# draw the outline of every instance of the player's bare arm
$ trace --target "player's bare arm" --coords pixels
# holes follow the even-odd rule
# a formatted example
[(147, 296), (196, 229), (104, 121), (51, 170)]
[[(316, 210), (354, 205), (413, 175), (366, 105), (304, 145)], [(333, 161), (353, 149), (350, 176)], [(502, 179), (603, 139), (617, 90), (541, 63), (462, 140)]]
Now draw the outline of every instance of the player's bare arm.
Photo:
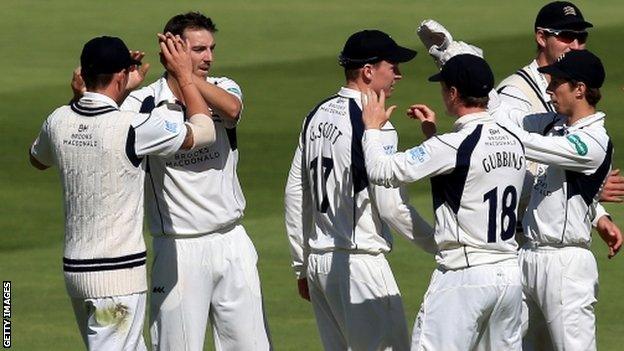
[(620, 174), (620, 168), (612, 170), (607, 179), (600, 197), (600, 202), (616, 202), (620, 203), (624, 201), (624, 178)]
[(72, 79), (70, 83), (71, 88), (73, 93), (73, 97), (71, 101), (72, 102), (78, 101), (83, 96), (86, 91), (86, 86), (83, 79), (81, 75), (81, 66), (79, 66), (73, 70)]
[(619, 251), (622, 245), (623, 241), (622, 234), (618, 226), (607, 216), (602, 216), (598, 221), (596, 228), (596, 230), (602, 239), (607, 245), (609, 250), (608, 257), (609, 259), (615, 256)]
[(181, 148), (185, 149), (212, 144), (215, 140), (215, 130), (210, 111), (207, 105), (193, 81), (192, 65), (190, 55), (188, 43), (184, 41), (178, 36), (174, 36), (169, 33), (165, 34), (158, 34), (159, 42), (161, 49), (161, 62), (171, 76), (176, 81), (181, 94), (187, 108), (187, 113), (190, 117), (186, 125), (187, 129), (187, 133)]
[[(141, 63), (141, 65), (130, 71), (128, 82), (126, 86), (126, 95), (136, 89), (141, 85), (145, 78), (150, 67), (150, 63)], [(130, 50), (131, 58), (137, 61), (141, 62), (145, 56), (145, 52), (139, 51), (134, 51)]]
[(193, 75), (193, 81), (198, 88), (205, 101), (218, 115), (229, 119), (236, 120), (240, 115), (242, 108), (242, 104), (240, 100), (223, 89), (207, 81), (203, 78)]
[(299, 295), (304, 299), (308, 301), (310, 301), (310, 296), (307, 278), (302, 278), (297, 280), (298, 288)]

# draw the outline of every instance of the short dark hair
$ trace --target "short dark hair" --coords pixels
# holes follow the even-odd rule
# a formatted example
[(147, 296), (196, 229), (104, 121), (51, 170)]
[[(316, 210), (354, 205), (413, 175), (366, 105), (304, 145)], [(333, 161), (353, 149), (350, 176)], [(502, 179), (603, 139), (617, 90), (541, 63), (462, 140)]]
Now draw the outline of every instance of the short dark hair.
[[(584, 83), (586, 87), (585, 96), (585, 98), (588, 104), (594, 107), (596, 106), (601, 99), (601, 93), (599, 88), (592, 88), (588, 86)], [(570, 83), (570, 88), (573, 89), (581, 82), (575, 80), (569, 79), (565, 80)]]
[(187, 29), (203, 29), (213, 33), (218, 32), (215, 24), (210, 18), (205, 16), (199, 12), (189, 12), (184, 14), (179, 14), (171, 18), (166, 24), (164, 28), (163, 33), (171, 32), (174, 35), (178, 35), (182, 36), (184, 31)]
[(94, 91), (101, 88), (104, 88), (110, 84), (112, 80), (115, 73), (110, 73), (94, 74), (86, 72), (82, 69), (81, 74), (82, 78), (88, 91)]

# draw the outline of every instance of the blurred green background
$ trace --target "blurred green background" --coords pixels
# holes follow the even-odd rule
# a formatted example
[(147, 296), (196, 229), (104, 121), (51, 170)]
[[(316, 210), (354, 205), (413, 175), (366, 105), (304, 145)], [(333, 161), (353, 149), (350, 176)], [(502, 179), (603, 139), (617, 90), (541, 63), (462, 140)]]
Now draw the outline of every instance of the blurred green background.
[[(446, 25), (456, 38), (482, 47), (498, 81), (531, 61), (535, 52), (532, 30), (536, 13), (545, 1), (362, 1), (144, 1), (63, 1), (1, 0), (0, 4), (1, 46), (0, 122), (2, 152), (0, 156), (0, 228), (0, 278), (13, 282), (13, 348), (19, 350), (78, 350), (83, 348), (62, 277), (63, 208), (57, 171), (38, 172), (29, 166), (27, 151), (47, 114), (70, 99), (69, 81), (83, 44), (92, 37), (106, 34), (122, 37), (130, 48), (145, 51), (152, 66), (145, 83), (153, 82), (161, 73), (155, 35), (172, 15), (196, 9), (212, 17), (218, 26), (216, 56), (211, 75), (232, 77), (244, 90), (245, 111), (239, 130), (240, 163), (239, 174), (248, 203), (244, 224), (259, 252), (259, 266), (268, 318), (276, 350), (321, 350), (311, 306), (298, 297), (283, 224), (283, 188), (303, 117), (318, 101), (336, 92), (344, 80), (336, 58), (349, 34), (365, 28), (377, 28), (388, 32), (401, 44), (418, 49), (417, 59), (401, 66), (404, 79), (398, 83), (391, 101), (402, 111), (414, 102), (426, 102), (438, 112), (441, 131), (448, 130), (453, 121), (443, 113), (438, 86), (425, 80), (436, 69), (413, 32), (424, 18), (434, 18)], [(613, 0), (576, 2), (588, 20), (594, 23), (588, 47), (602, 58), (608, 72), (600, 108), (608, 114), (607, 127), (616, 147), (614, 166), (624, 168), (624, 161), (617, 149), (624, 141), (622, 97), (624, 78), (622, 35), (624, 31), (624, 2)], [(599, 264), (601, 286), (597, 308), (598, 344), (600, 350), (619, 350), (624, 329), (621, 293), (624, 288), (623, 257), (607, 260), (605, 245), (597, 238), (593, 248)], [(404, 299), (410, 330), (434, 266), (433, 259), (400, 238), (389, 258)], [(398, 112), (392, 118), (399, 131), (401, 149), (421, 142), (420, 127)], [(418, 210), (431, 220), (429, 182), (410, 185), (411, 200)], [(606, 205), (617, 222), (624, 217), (624, 205)], [(208, 332), (206, 350), (214, 349)]]

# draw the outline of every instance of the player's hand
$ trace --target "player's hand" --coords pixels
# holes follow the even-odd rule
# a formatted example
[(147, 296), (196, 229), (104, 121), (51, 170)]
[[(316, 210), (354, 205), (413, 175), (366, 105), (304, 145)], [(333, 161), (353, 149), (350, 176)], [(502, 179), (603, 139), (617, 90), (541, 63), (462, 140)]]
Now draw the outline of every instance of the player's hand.
[(304, 299), (308, 301), (310, 301), (310, 297), (307, 279), (306, 278), (302, 278), (297, 280), (298, 290), (300, 296)]
[(600, 218), (597, 224), (596, 229), (602, 239), (607, 245), (609, 250), (608, 257), (610, 259), (616, 255), (620, 249), (622, 245), (623, 241), (622, 234), (620, 230), (617, 225), (610, 220), (608, 216), (605, 215)]
[(385, 93), (382, 89), (379, 96), (371, 89), (367, 89), (366, 92), (362, 92), (361, 96), (362, 106), (362, 116), (366, 129), (380, 129), (389, 120), (392, 113), (396, 107), (395, 105), (391, 106), (387, 109), (385, 109)]
[(83, 96), (86, 91), (86, 86), (83, 79), (81, 75), (81, 68), (79, 65), (73, 72), (71, 81), (70, 85), (73, 93), (73, 97), (72, 101), (77, 101)]
[[(143, 63), (137, 67), (132, 67), (130, 70), (129, 78), (128, 82), (126, 86), (126, 91), (130, 92), (138, 88), (142, 83), (147, 74), (150, 67), (150, 63)], [(131, 50), (130, 52), (132, 59), (141, 62), (145, 55), (145, 52)]]
[(410, 118), (414, 119), (418, 119), (421, 123), (421, 127), (423, 133), (427, 139), (436, 134), (437, 130), (436, 125), (436, 116), (434, 111), (427, 106), (423, 104), (414, 104), (407, 109), (407, 114)]
[(618, 203), (623, 202), (624, 192), (624, 177), (620, 176), (620, 169), (616, 169), (611, 171), (607, 179), (600, 196), (600, 201), (605, 202), (616, 202)]
[(192, 84), (192, 64), (190, 54), (190, 46), (187, 40), (182, 40), (180, 36), (167, 33), (164, 35), (159, 33), (157, 35), (159, 39), (159, 44), (161, 48), (160, 56), (161, 62), (167, 71), (178, 83), (181, 86)]

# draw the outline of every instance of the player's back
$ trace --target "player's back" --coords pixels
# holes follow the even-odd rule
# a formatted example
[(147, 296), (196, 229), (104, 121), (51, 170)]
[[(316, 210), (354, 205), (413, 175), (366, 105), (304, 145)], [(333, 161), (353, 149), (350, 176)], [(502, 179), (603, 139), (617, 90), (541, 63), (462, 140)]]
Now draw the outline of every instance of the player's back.
[(436, 259), (442, 267), (453, 269), (498, 262), (516, 258), (517, 243), (514, 238), (517, 216), (518, 199), (521, 192), (525, 173), (525, 159), (523, 146), (517, 137), (499, 125), (490, 121), (486, 123), (463, 127), (460, 131), (439, 136), (438, 140), (456, 150), (455, 166), (451, 172), (431, 177), (433, 201), (436, 221), (435, 234), (439, 249)]
[[(359, 102), (359, 91), (343, 88), (339, 94), (321, 103), (306, 119), (301, 136), (304, 149), (304, 160), (302, 172), (307, 177), (313, 205), (314, 228), (310, 234), (309, 244), (313, 251), (322, 252), (340, 249), (374, 253), (387, 252), (390, 248), (390, 238), (382, 223), (368, 188), (369, 184), (366, 173), (361, 141), (364, 130)], [(389, 123), (386, 129), (387, 133), (396, 133)]]

